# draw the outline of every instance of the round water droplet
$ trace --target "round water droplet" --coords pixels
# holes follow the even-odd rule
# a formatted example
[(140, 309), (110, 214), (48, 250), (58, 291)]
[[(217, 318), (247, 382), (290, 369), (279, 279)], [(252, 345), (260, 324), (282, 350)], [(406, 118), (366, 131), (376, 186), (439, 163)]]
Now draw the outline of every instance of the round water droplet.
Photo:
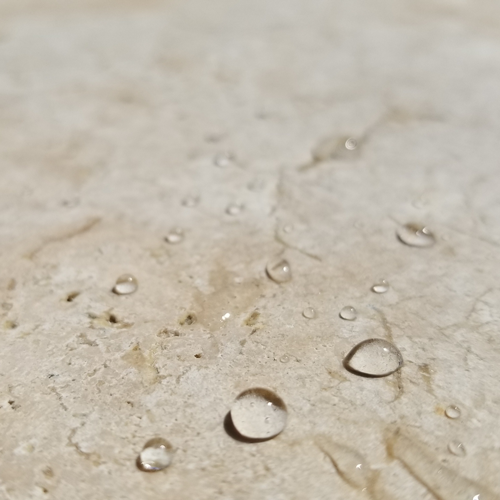
[(230, 152), (226, 151), (227, 152), (221, 152), (216, 154), (213, 160), (214, 164), (218, 167), (225, 168), (231, 165), (234, 161), (234, 154)]
[(226, 209), (226, 213), (233, 216), (238, 215), (242, 212), (244, 208), (243, 205), (235, 203), (232, 203), (228, 205)]
[(461, 414), (461, 411), (459, 407), (454, 405), (449, 405), (445, 410), (445, 414), (448, 418), (452, 419), (456, 419), (460, 418)]
[(283, 431), (285, 427), (287, 419), (287, 411), (285, 403), (274, 393), (266, 389), (258, 388), (254, 388), (243, 392), (236, 399), (231, 409), (231, 418), (234, 426), (240, 435), (246, 438), (256, 440), (265, 440), (274, 437)]
[(280, 362), (283, 363), (288, 363), (290, 360), (290, 356), (287, 354), (285, 354), (280, 357)]
[(269, 278), (278, 283), (282, 283), (290, 281), (292, 277), (290, 265), (286, 259), (280, 256), (274, 258), (269, 261), (266, 267), (266, 272)]
[(135, 277), (130, 274), (126, 274), (119, 276), (112, 290), (115, 294), (120, 295), (125, 295), (134, 293), (138, 287), (138, 283)]
[(399, 240), (405, 244), (411, 246), (423, 248), (425, 247), (429, 247), (435, 244), (435, 237), (431, 231), (426, 227), (418, 224), (409, 223), (399, 227), (396, 233)]
[(464, 446), (460, 441), (456, 440), (452, 440), (448, 445), (448, 448), (449, 452), (456, 456), (462, 457), (466, 455), (466, 450)]
[(351, 137), (346, 140), (344, 145), (347, 150), (352, 151), (358, 148), (358, 141), (354, 138)]
[(289, 223), (282, 225), (282, 231), (287, 234), (292, 232), (294, 229), (294, 228), (293, 224)]
[(153, 438), (146, 443), (143, 449), (137, 457), (136, 464), (140, 470), (148, 472), (154, 472), (162, 470), (169, 466), (172, 460), (174, 451), (172, 445), (164, 439), (160, 438)]
[(181, 228), (173, 228), (175, 229), (171, 230), (165, 238), (165, 241), (171, 244), (177, 244), (181, 242), (184, 238), (184, 234)]
[(346, 306), (341, 309), (341, 310), (339, 314), (340, 317), (345, 320), (350, 321), (354, 321), (357, 317), (357, 312), (355, 308), (351, 306)]
[(389, 290), (390, 285), (389, 284), (386, 280), (381, 280), (372, 286), (371, 290), (376, 293), (380, 294), (385, 293)]
[(316, 318), (316, 311), (311, 307), (307, 307), (303, 310), (302, 315), (307, 319), (312, 319)]
[(198, 205), (199, 201), (199, 197), (195, 196), (187, 196), (181, 202), (183, 206), (190, 208), (192, 208)]
[(403, 358), (399, 350), (391, 343), (383, 339), (370, 339), (362, 342), (355, 346), (347, 355), (344, 360), (344, 367), (349, 371), (358, 375), (373, 377), (383, 377), (391, 374), (400, 369), (403, 364)]

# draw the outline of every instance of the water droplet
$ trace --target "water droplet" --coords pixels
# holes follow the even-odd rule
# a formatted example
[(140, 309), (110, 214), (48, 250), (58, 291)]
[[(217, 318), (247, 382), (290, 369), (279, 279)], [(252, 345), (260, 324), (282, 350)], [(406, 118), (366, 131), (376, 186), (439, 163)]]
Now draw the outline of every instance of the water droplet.
[(345, 320), (350, 321), (354, 321), (357, 317), (357, 312), (355, 308), (351, 306), (346, 306), (341, 309), (341, 310), (339, 314), (340, 317)]
[(233, 153), (227, 151), (225, 152), (220, 152), (215, 155), (213, 161), (214, 165), (218, 167), (225, 168), (229, 166), (234, 162), (235, 158)]
[(195, 196), (187, 196), (181, 202), (183, 206), (190, 208), (192, 208), (198, 205), (199, 201), (199, 197)]
[(243, 205), (235, 203), (232, 203), (228, 205), (226, 209), (226, 213), (233, 216), (238, 215), (242, 212), (244, 208)]
[(274, 437), (283, 431), (285, 427), (287, 419), (287, 411), (285, 403), (274, 393), (266, 389), (258, 388), (253, 388), (241, 393), (234, 402), (230, 412), (232, 421), (235, 428), (241, 436), (255, 440), (265, 440)]
[(349, 371), (358, 375), (373, 377), (383, 377), (391, 374), (398, 370), (403, 364), (403, 359), (399, 350), (391, 343), (383, 339), (368, 339), (356, 345), (347, 355), (344, 360), (344, 367)]
[(171, 244), (177, 244), (181, 242), (184, 238), (184, 232), (179, 228), (173, 228), (175, 229), (171, 230), (165, 238), (165, 241)]
[(449, 405), (445, 410), (445, 414), (448, 418), (452, 419), (456, 419), (460, 418), (461, 414), (461, 411), (459, 407), (454, 405)]
[(358, 141), (354, 138), (350, 137), (345, 141), (344, 145), (347, 150), (352, 151), (358, 148)]
[(226, 313), (221, 317), (221, 321), (224, 322), (228, 320), (231, 316), (230, 312)]
[(277, 256), (269, 261), (266, 267), (266, 270), (268, 277), (277, 283), (282, 283), (290, 281), (292, 277), (290, 265), (286, 259), (280, 256)]
[(307, 319), (312, 319), (316, 318), (316, 311), (311, 307), (307, 307), (303, 310), (302, 315)]
[(138, 287), (138, 283), (135, 277), (130, 274), (126, 274), (119, 276), (112, 290), (115, 294), (120, 295), (125, 295), (134, 293)]
[(294, 228), (293, 224), (289, 223), (285, 224), (284, 224), (282, 228), (283, 232), (289, 234), (287, 233), (291, 233), (294, 229)]
[(389, 284), (386, 280), (380, 280), (380, 281), (373, 285), (371, 289), (374, 292), (379, 294), (386, 293), (389, 289), (390, 285)]
[(456, 440), (452, 440), (448, 445), (448, 448), (449, 452), (456, 456), (462, 457), (466, 455), (466, 450), (464, 446), (460, 441)]
[(169, 466), (173, 457), (173, 447), (169, 442), (161, 438), (153, 438), (146, 443), (137, 458), (136, 463), (137, 466), (140, 470), (148, 472), (154, 472), (162, 470)]
[(399, 227), (396, 232), (398, 239), (405, 244), (409, 246), (420, 247), (420, 248), (429, 247), (435, 244), (435, 237), (431, 231), (427, 227), (413, 223), (409, 223)]
[(290, 356), (288, 354), (284, 354), (284, 355), (280, 357), (280, 362), (283, 363), (288, 363), (290, 360)]

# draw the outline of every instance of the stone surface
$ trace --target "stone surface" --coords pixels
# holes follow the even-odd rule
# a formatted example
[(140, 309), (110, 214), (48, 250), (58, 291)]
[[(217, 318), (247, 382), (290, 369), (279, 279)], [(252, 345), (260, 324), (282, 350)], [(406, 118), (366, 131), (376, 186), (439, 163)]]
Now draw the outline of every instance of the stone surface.
[[(500, 131), (500, 4), (495, 0), (363, 0), (191, 1), (3, 0), (0, 4), (0, 455), (0, 498), (8, 500), (43, 499), (343, 499), (426, 500), (434, 497), (424, 483), (455, 500), (454, 492), (424, 476), (444, 465), (451, 482), (499, 499), (500, 327), (500, 223), (498, 138)], [(268, 387), (283, 397), (289, 413), (286, 431), (268, 443), (238, 443), (224, 432), (223, 421), (237, 394), (251, 387)], [(402, 351), (406, 366), (387, 379), (364, 379), (346, 372), (341, 358), (356, 344), (373, 336), (390, 340)], [(378, 471), (367, 492), (360, 493), (317, 444), (322, 435)], [(134, 460), (146, 442), (157, 435), (170, 441), (176, 450), (171, 467), (149, 475), (136, 469)], [(407, 222), (424, 223), (437, 237), (433, 248), (411, 248), (396, 240), (396, 227)], [(292, 281), (277, 285), (265, 275), (266, 262), (281, 252), (292, 266)], [(119, 296), (110, 292), (117, 278), (126, 272), (136, 276), (140, 286), (133, 295)], [(337, 313), (347, 303), (359, 312), (355, 323), (342, 322)], [(468, 450), (465, 457), (451, 456), (446, 447), (455, 438)], [(382, 277), (392, 285), (386, 295), (373, 294), (369, 288)], [(460, 406), (461, 418), (452, 421), (443, 414), (449, 404)], [(185, 237), (174, 246), (163, 238), (178, 227)], [(317, 310), (314, 322), (301, 316), (305, 306)], [(229, 152), (232, 160), (216, 166), (213, 157)], [(235, 216), (225, 213), (231, 203), (245, 208)], [(356, 150), (344, 149), (349, 136), (359, 141)], [(198, 198), (194, 207), (182, 203), (187, 197)], [(406, 443), (418, 443), (413, 456)]]

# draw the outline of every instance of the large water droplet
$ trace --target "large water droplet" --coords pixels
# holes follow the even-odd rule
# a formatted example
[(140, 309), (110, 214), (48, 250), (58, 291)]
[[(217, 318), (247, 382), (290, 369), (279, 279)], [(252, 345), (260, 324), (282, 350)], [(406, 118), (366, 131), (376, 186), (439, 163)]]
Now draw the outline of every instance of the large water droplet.
[(349, 371), (358, 375), (373, 377), (383, 377), (391, 374), (398, 370), (403, 364), (403, 359), (399, 350), (391, 343), (383, 339), (368, 339), (355, 346), (347, 355), (344, 360), (344, 367)]
[(284, 257), (279, 256), (270, 260), (266, 267), (267, 276), (277, 283), (282, 283), (290, 281), (292, 277), (290, 265), (288, 261)]
[(236, 203), (232, 203), (228, 205), (226, 209), (226, 213), (229, 215), (235, 216), (240, 214), (244, 209), (243, 205)]
[(386, 280), (380, 280), (380, 281), (374, 284), (371, 289), (374, 292), (379, 294), (386, 293), (389, 289), (390, 285), (389, 284)]
[(165, 241), (171, 244), (177, 244), (181, 242), (184, 238), (184, 232), (179, 228), (174, 228), (169, 232), (165, 238)]
[(354, 321), (357, 317), (357, 312), (355, 308), (351, 306), (346, 306), (341, 309), (341, 310), (339, 314), (340, 317), (345, 320), (350, 321)]
[(462, 457), (466, 455), (466, 450), (462, 442), (461, 442), (457, 440), (453, 440), (448, 444), (448, 448), (449, 452), (456, 456)]
[(115, 294), (120, 295), (125, 295), (133, 293), (137, 290), (138, 286), (138, 282), (134, 276), (130, 274), (124, 274), (117, 278), (116, 282), (112, 290)]
[(303, 310), (302, 315), (307, 319), (312, 319), (316, 318), (316, 311), (311, 307), (307, 307)]
[(235, 159), (234, 154), (228, 151), (224, 152), (221, 152), (216, 154), (214, 157), (213, 161), (216, 166), (223, 168), (225, 168), (229, 166), (233, 163)]
[(425, 226), (413, 223), (409, 223), (399, 227), (396, 233), (399, 240), (407, 245), (411, 246), (424, 248), (425, 247), (429, 247), (435, 244), (435, 237), (431, 231)]
[(162, 470), (169, 466), (172, 460), (174, 451), (172, 446), (169, 442), (162, 438), (154, 438), (146, 442), (143, 449), (137, 457), (136, 464), (140, 470), (148, 472), (154, 472)]
[(461, 414), (461, 411), (459, 407), (455, 405), (449, 405), (445, 410), (445, 414), (448, 418), (452, 419), (456, 419), (460, 418)]
[(266, 389), (258, 388), (254, 388), (243, 392), (238, 396), (233, 405), (230, 412), (232, 422), (235, 428), (240, 435), (246, 438), (254, 440), (267, 440), (281, 433), (285, 427), (287, 419), (287, 411), (285, 403), (274, 393)]

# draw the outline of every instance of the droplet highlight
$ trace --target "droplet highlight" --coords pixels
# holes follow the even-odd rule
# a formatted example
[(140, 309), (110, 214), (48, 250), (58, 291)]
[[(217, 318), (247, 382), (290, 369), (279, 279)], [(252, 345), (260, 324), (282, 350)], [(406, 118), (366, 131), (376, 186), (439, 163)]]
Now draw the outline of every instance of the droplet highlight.
[(184, 238), (184, 232), (179, 228), (173, 228), (165, 237), (165, 241), (170, 244), (177, 244), (181, 242)]
[(138, 282), (134, 276), (130, 274), (124, 274), (117, 278), (116, 282), (112, 290), (115, 294), (120, 295), (126, 295), (134, 293), (138, 287)]
[(391, 343), (383, 339), (375, 339), (366, 340), (358, 344), (348, 353), (343, 362), (345, 368), (349, 371), (357, 375), (372, 377), (382, 377), (390, 375), (401, 368), (403, 364), (403, 358), (399, 350)]
[(340, 317), (345, 320), (350, 321), (354, 321), (357, 317), (357, 312), (355, 308), (351, 306), (346, 306), (341, 309), (341, 310), (339, 314)]
[(466, 454), (466, 450), (462, 442), (461, 442), (457, 440), (452, 440), (448, 445), (448, 451), (452, 454), (459, 457), (464, 457)]
[(445, 415), (450, 419), (456, 419), (460, 418), (461, 414), (461, 411), (459, 407), (455, 405), (449, 405), (445, 410)]
[(284, 283), (290, 281), (292, 277), (290, 264), (284, 257), (279, 256), (274, 258), (269, 261), (266, 267), (266, 272), (269, 278), (278, 283)]
[(273, 392), (269, 390), (261, 388), (255, 388), (244, 391), (237, 397), (231, 409), (230, 413), (232, 422), (237, 432), (242, 436), (248, 439), (255, 440), (265, 440), (273, 438), (282, 432), (286, 426), (287, 416), (287, 411), (286, 406), (280, 397)]
[(424, 248), (434, 245), (436, 241), (434, 234), (426, 227), (422, 225), (413, 223), (409, 223), (399, 227), (396, 232), (398, 239), (403, 243), (409, 246)]
[(137, 458), (136, 464), (139, 469), (146, 472), (156, 472), (165, 469), (171, 464), (174, 452), (172, 445), (166, 440), (162, 438), (153, 438), (146, 443)]
[(389, 290), (390, 286), (388, 282), (384, 279), (385, 280), (381, 280), (373, 285), (371, 289), (374, 293), (381, 294), (385, 293)]
[(311, 307), (307, 307), (302, 311), (302, 315), (307, 319), (312, 319), (316, 318), (316, 311)]
[(344, 146), (348, 151), (353, 151), (357, 149), (358, 147), (358, 142), (355, 138), (351, 137), (345, 141)]
[(225, 168), (229, 166), (234, 162), (235, 158), (234, 154), (228, 151), (224, 152), (220, 152), (215, 155), (213, 159), (213, 161), (214, 165), (221, 168)]
[(226, 211), (227, 214), (233, 216), (239, 215), (244, 209), (243, 205), (236, 203), (232, 203), (227, 206)]

